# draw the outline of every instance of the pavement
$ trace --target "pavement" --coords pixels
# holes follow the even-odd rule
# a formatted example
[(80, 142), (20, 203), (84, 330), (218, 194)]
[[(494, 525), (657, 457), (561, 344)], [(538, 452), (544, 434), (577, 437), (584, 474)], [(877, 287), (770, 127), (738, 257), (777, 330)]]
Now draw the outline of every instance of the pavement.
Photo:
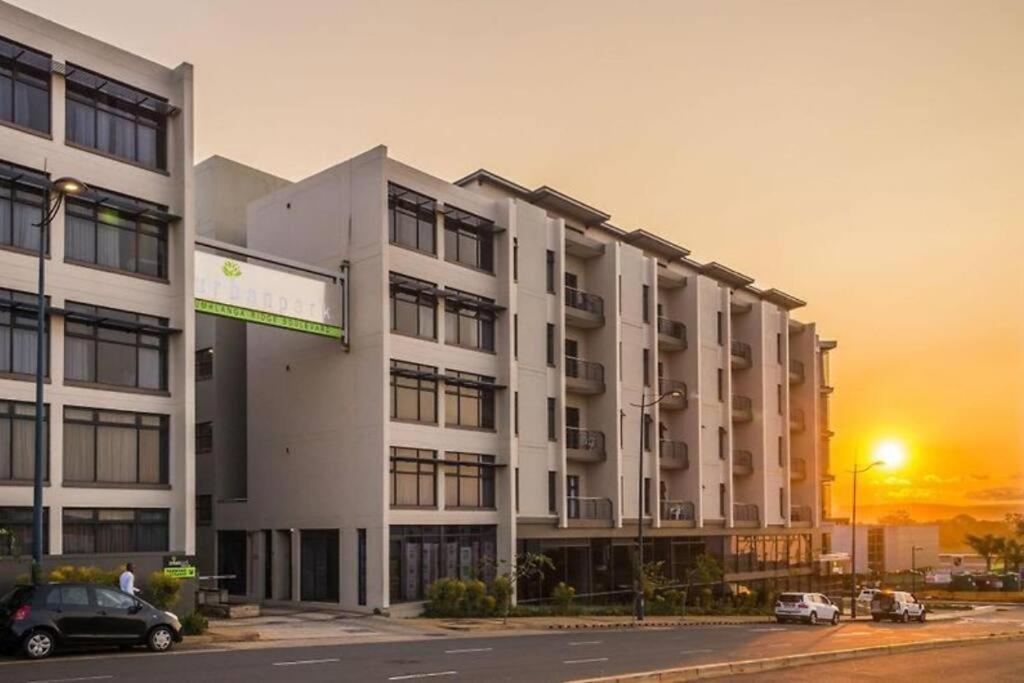
[[(959, 637), (1024, 633), (1024, 609), (1014, 608), (919, 624), (845, 622), (836, 627), (756, 623), (725, 626), (678, 626), (640, 629), (616, 627), (598, 631), (552, 630), (542, 632), (463, 633), (436, 629), (407, 634), (402, 620), (357, 620), (376, 635), (346, 634), (343, 644), (276, 642), (244, 642), (232, 649), (212, 643), (159, 656), (141, 651), (59, 655), (47, 661), (0, 660), (0, 680), (9, 683), (93, 681), (144, 681), (148, 683), (192, 681), (408, 681), (439, 679), (457, 681), (568, 681), (695, 665), (845, 649), (884, 644), (921, 643)], [(266, 623), (266, 628), (314, 628), (306, 624)], [(309, 622), (328, 624), (339, 619), (313, 618)], [(269, 622), (295, 615), (261, 616)]]

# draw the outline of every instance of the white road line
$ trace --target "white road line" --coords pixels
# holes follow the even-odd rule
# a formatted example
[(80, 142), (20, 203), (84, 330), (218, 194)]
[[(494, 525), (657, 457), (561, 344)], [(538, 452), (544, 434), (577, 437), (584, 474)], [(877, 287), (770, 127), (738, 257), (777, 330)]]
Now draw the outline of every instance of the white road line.
[(68, 683), (78, 681), (90, 681), (112, 679), (114, 675), (97, 675), (95, 676), (80, 677), (56, 679), (42, 679), (28, 682), (31, 683)]
[(711, 649), (691, 649), (689, 650), (683, 650), (678, 654), (690, 654), (707, 653), (715, 651)]
[(842, 632), (835, 634), (835, 637), (860, 637), (864, 636), (875, 635), (867, 632)]
[(445, 654), (457, 654), (468, 653), (489, 652), (494, 649), (489, 647), (487, 648), (469, 648), (461, 649), (445, 650)]
[(341, 660), (337, 658), (330, 658), (328, 659), (302, 660), (278, 662), (273, 663), (273, 666), (291, 666), (304, 665), (328, 663), (338, 662)]
[(438, 672), (417, 674), (412, 674), (389, 677), (388, 680), (391, 681), (406, 680), (422, 678), (436, 677), (456, 675), (458, 671), (446, 671), (442, 672)]
[(577, 641), (575, 642), (571, 642), (567, 645), (572, 646), (593, 645), (600, 644), (604, 641)]
[(591, 663), (607, 661), (610, 658), (604, 657), (600, 658), (594, 658), (574, 660), (567, 660), (563, 661), (563, 664), (576, 664)]
[(786, 631), (787, 629), (780, 627), (764, 627), (760, 628), (752, 628), (747, 631), (754, 632), (773, 632)]

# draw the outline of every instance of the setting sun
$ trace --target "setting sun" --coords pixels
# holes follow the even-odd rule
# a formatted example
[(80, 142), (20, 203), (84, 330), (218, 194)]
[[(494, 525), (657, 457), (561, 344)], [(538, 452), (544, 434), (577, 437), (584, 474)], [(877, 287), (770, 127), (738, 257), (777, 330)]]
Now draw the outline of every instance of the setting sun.
[(875, 447), (874, 454), (875, 459), (884, 463), (885, 467), (889, 469), (896, 469), (902, 467), (905, 463), (907, 459), (907, 452), (905, 444), (897, 440), (890, 439), (881, 442)]

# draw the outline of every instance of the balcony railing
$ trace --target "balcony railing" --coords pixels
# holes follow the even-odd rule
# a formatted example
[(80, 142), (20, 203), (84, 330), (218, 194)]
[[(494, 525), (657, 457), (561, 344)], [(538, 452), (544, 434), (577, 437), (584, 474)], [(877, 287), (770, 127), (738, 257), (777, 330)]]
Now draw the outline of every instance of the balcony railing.
[(662, 468), (684, 470), (689, 468), (688, 453), (688, 444), (682, 441), (662, 440), (659, 443), (659, 448), (660, 464)]
[(603, 298), (597, 295), (589, 293), (565, 285), (565, 300), (566, 306), (593, 314), (600, 317), (604, 316), (604, 305)]
[(810, 506), (802, 505), (792, 505), (790, 511), (790, 522), (812, 522), (812, 511)]
[(604, 368), (602, 364), (596, 362), (583, 360), (575, 357), (566, 356), (565, 361), (565, 369), (566, 377), (587, 382), (598, 383), (603, 385), (604, 381)]
[(682, 501), (662, 500), (660, 506), (660, 512), (662, 521), (695, 521), (695, 506), (693, 502), (687, 501)]
[(752, 400), (748, 397), (740, 395), (734, 395), (732, 398), (732, 416), (734, 421), (739, 422), (749, 421), (753, 419)]
[(687, 346), (687, 332), (685, 323), (672, 320), (667, 318), (659, 317), (657, 320), (657, 331), (663, 346), (672, 346), (678, 349), (685, 349)]
[(752, 474), (753, 470), (753, 459), (752, 452), (748, 450), (737, 449), (733, 451), (733, 474), (743, 476)]
[(567, 459), (582, 462), (600, 462), (606, 459), (605, 436), (603, 432), (572, 427), (566, 427), (566, 439)]
[[(658, 377), (658, 388), (659, 396), (664, 396), (666, 397), (659, 403), (663, 409), (682, 409), (688, 407), (688, 390), (686, 382)], [(680, 392), (682, 396), (666, 396), (672, 392)]]
[(803, 410), (799, 408), (792, 408), (790, 411), (790, 430), (796, 432), (800, 432), (804, 431), (806, 424), (805, 415)]
[(802, 361), (795, 359), (790, 359), (789, 368), (789, 379), (791, 383), (796, 384), (802, 383), (805, 379), (805, 367)]
[(759, 522), (759, 510), (757, 504), (747, 503), (734, 503), (734, 522), (751, 522), (755, 523)]
[(731, 340), (731, 355), (733, 362), (733, 367), (749, 367), (752, 363), (752, 350), (750, 344), (737, 340)]
[(802, 458), (798, 457), (792, 457), (790, 464), (790, 477), (792, 480), (801, 481), (806, 479), (807, 473), (806, 461)]
[(567, 518), (575, 520), (611, 520), (612, 516), (612, 505), (611, 500), (607, 498), (585, 497), (580, 497), (566, 496), (567, 514)]

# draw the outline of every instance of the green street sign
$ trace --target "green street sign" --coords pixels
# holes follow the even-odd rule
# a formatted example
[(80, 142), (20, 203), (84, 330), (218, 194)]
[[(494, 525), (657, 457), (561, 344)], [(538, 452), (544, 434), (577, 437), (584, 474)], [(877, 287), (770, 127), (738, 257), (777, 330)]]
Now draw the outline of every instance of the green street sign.
[(185, 579), (196, 578), (197, 575), (195, 566), (171, 566), (163, 568), (163, 572), (167, 576), (180, 579)]

